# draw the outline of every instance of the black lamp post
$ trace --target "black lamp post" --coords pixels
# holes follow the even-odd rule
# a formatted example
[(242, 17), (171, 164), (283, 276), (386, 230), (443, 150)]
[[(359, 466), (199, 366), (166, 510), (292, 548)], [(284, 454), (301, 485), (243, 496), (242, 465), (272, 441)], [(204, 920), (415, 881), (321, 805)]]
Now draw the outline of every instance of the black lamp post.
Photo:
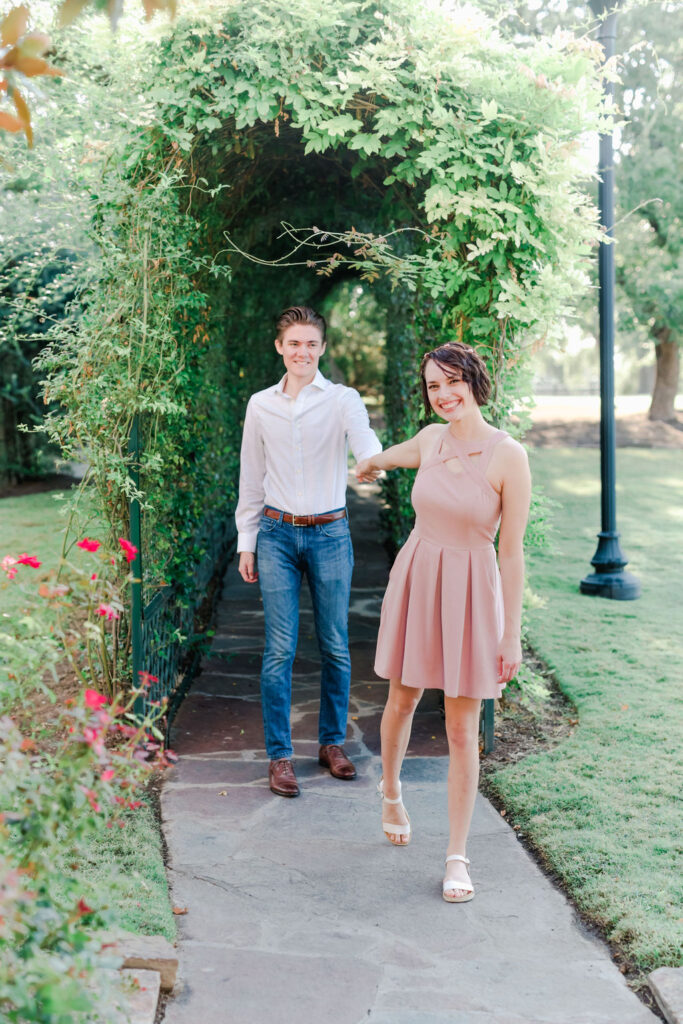
[[(622, 552), (616, 527), (615, 465), (616, 461), (614, 392), (614, 300), (615, 288), (614, 245), (602, 242), (599, 248), (599, 288), (601, 415), (600, 433), (601, 449), (601, 525), (596, 552), (591, 562), (596, 570), (580, 581), (581, 593), (620, 600), (633, 600), (640, 596), (640, 584), (637, 578), (623, 569), (627, 561)], [(599, 170), (599, 202), (601, 225), (609, 238), (613, 238), (614, 208), (614, 174), (612, 133), (600, 135)], [(620, 0), (590, 0), (591, 9), (601, 19), (598, 36), (608, 59), (614, 55), (616, 34), (616, 8)], [(605, 82), (605, 94), (614, 97), (614, 83)]]

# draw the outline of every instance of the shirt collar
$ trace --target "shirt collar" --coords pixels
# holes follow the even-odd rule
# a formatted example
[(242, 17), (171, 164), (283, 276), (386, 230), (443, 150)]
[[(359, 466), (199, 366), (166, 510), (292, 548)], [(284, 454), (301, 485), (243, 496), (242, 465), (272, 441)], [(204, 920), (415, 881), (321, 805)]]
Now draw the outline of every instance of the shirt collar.
[[(319, 390), (323, 390), (329, 386), (330, 381), (324, 377), (320, 370), (318, 369), (310, 385), (319, 389)], [(275, 386), (275, 392), (278, 393), (285, 394), (284, 390), (287, 374), (285, 374)]]

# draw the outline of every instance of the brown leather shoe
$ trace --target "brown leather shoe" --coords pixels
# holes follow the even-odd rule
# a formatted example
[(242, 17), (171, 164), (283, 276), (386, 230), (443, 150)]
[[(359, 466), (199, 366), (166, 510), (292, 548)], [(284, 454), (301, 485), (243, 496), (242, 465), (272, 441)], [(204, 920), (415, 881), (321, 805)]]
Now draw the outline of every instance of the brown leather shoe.
[(299, 795), (300, 791), (292, 763), (289, 759), (284, 758), (276, 760), (270, 761), (269, 768), (269, 783), (270, 789), (274, 794), (285, 797), (295, 797)]
[(336, 778), (344, 780), (350, 780), (356, 777), (356, 769), (345, 753), (342, 747), (338, 745), (321, 745), (319, 751), (319, 764), (328, 768), (331, 774)]

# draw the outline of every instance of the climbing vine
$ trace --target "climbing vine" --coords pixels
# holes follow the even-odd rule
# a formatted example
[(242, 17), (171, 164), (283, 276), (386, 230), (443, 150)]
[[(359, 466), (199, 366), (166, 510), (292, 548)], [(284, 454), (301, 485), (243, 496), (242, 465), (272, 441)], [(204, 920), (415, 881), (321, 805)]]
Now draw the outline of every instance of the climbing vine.
[[(210, 5), (185, 12), (150, 59), (143, 113), (107, 161), (92, 200), (92, 232), (100, 260), (82, 297), (79, 323), (57, 326), (42, 362), (47, 399), (61, 403), (49, 419), (49, 431), (68, 451), (85, 450), (113, 537), (125, 532), (130, 483), (128, 436), (134, 414), (142, 418), (145, 439), (140, 496), (145, 508), (148, 581), (180, 578), (193, 558), (193, 536), (204, 515), (233, 507), (242, 416), (247, 395), (275, 379), (272, 320), (279, 307), (292, 301), (317, 303), (344, 276), (359, 274), (372, 285), (387, 317), (387, 372), (384, 384), (388, 441), (398, 440), (419, 424), (414, 375), (423, 350), (456, 337), (477, 346), (488, 362), (495, 384), (488, 416), (502, 424), (524, 391), (524, 357), (555, 330), (582, 278), (584, 261), (597, 237), (595, 213), (580, 188), (586, 175), (584, 137), (605, 123), (601, 103), (601, 50), (590, 40), (561, 33), (523, 46), (506, 40), (477, 9), (414, 5), (410, 0), (328, 0), (265, 0), (257, 5), (230, 4), (218, 25)], [(408, 523), (408, 483), (389, 480), (390, 532), (399, 540)]]

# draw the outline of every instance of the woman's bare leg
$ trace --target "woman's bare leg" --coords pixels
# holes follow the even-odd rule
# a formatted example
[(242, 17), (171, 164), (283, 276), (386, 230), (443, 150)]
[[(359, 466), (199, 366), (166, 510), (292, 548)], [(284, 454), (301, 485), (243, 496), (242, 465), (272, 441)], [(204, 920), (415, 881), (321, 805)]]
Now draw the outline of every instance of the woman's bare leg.
[[(446, 728), (449, 747), (448, 806), (450, 833), (447, 854), (459, 854), (466, 856), (466, 847), (478, 785), (479, 771), (479, 734), (480, 700), (463, 697), (453, 698), (445, 697)], [(457, 888), (457, 881), (466, 881), (468, 877), (467, 867), (461, 862), (454, 861), (446, 865), (445, 877), (454, 881), (453, 891), (456, 896), (464, 895), (464, 891)]]
[[(381, 723), (381, 746), (384, 795), (393, 800), (400, 796), (399, 781), (402, 764), (409, 742), (413, 716), (423, 691), (417, 688), (404, 686), (399, 679), (391, 679), (389, 692)], [(383, 807), (383, 820), (399, 825), (406, 825), (408, 820), (402, 806), (385, 803)], [(392, 842), (404, 845), (410, 837), (392, 833)]]

